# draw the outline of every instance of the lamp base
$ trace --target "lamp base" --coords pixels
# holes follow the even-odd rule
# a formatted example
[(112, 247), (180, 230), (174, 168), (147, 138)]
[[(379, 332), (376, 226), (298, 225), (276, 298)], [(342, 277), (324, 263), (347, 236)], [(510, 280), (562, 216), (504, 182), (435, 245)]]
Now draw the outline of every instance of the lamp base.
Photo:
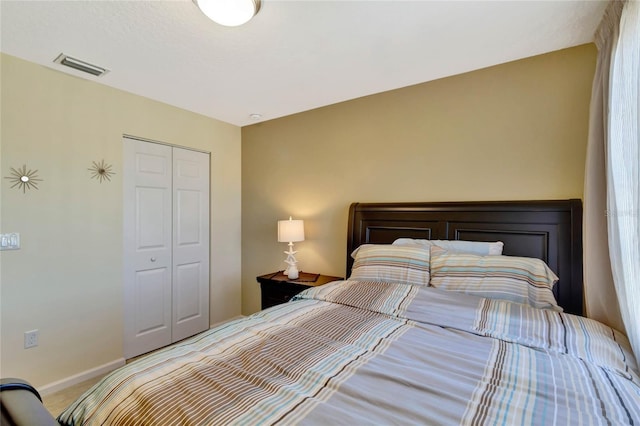
[(294, 263), (294, 265), (290, 265), (284, 272), (284, 274), (288, 276), (289, 279), (297, 279), (299, 276), (299, 272), (297, 268)]
[(299, 273), (298, 269), (296, 265), (297, 261), (295, 257), (296, 251), (293, 250), (293, 242), (289, 242), (289, 250), (284, 252), (287, 256), (285, 262), (288, 266), (284, 272), (284, 274), (288, 276), (288, 278), (293, 280), (299, 278)]

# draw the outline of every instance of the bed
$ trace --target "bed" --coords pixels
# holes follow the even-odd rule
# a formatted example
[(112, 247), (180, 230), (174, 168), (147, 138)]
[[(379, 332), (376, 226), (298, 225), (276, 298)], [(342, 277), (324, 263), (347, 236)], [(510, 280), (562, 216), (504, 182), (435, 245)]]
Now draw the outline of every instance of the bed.
[(355, 203), (350, 207), (347, 243), (347, 279), (307, 290), (289, 302), (222, 325), (117, 369), (71, 404), (57, 419), (62, 424), (350, 424), (640, 424), (640, 383), (637, 366), (624, 334), (582, 316), (581, 207), (579, 199), (535, 202), (441, 203)]

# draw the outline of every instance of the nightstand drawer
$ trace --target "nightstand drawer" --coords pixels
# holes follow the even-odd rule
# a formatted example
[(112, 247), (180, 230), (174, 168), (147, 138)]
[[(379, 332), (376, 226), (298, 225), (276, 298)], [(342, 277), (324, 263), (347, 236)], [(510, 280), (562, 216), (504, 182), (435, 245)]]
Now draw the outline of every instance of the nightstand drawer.
[(299, 293), (308, 288), (325, 284), (329, 282), (342, 279), (341, 277), (334, 277), (317, 274), (309, 274), (301, 273), (301, 278), (308, 278), (310, 281), (296, 280), (298, 281), (290, 280), (280, 272), (257, 277), (257, 281), (261, 284), (261, 295), (262, 309), (288, 302), (292, 298)]
[(283, 299), (274, 298), (262, 295), (261, 305), (262, 309), (264, 309), (284, 303), (288, 302), (291, 298), (281, 298)]
[(262, 302), (262, 308), (270, 307), (279, 304), (287, 302), (294, 296), (309, 287), (285, 282), (261, 282)]

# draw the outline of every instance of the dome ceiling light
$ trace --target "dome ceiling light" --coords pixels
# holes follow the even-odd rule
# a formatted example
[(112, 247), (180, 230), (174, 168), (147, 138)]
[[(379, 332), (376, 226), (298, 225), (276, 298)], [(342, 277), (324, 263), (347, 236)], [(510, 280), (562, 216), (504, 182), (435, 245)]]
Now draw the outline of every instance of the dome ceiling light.
[(235, 26), (239, 26), (246, 23), (258, 13), (261, 4), (261, 0), (193, 0), (194, 2), (206, 16), (218, 24), (231, 27)]

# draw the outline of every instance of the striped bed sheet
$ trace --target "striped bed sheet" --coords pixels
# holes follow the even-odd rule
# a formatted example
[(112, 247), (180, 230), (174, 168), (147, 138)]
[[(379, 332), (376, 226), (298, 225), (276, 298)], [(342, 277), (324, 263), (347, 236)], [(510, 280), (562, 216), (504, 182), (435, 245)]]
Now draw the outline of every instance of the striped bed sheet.
[(553, 311), (544, 311), (517, 304), (454, 293), (423, 286), (357, 281), (341, 281), (303, 291), (295, 300), (222, 325), (122, 367), (106, 377), (66, 409), (57, 420), (62, 424), (252, 425), (291, 424), (325, 425), (330, 424), (510, 424), (614, 424), (640, 424), (640, 379), (626, 336), (592, 320)]

